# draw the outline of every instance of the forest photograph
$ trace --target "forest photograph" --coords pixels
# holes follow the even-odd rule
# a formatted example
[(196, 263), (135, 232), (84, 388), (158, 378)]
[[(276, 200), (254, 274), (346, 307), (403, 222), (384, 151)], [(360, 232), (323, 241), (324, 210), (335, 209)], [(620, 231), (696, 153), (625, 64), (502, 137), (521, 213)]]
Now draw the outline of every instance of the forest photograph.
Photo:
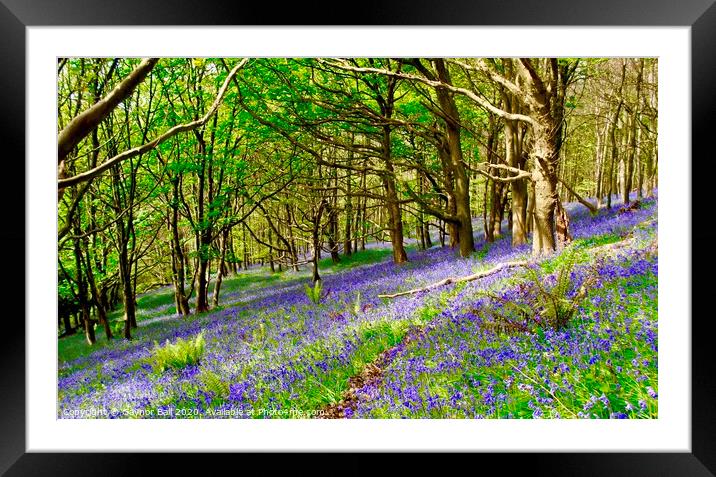
[(381, 57), (161, 58), (57, 57), (57, 419), (426, 419), (658, 419), (658, 58), (489, 57), (443, 58)]

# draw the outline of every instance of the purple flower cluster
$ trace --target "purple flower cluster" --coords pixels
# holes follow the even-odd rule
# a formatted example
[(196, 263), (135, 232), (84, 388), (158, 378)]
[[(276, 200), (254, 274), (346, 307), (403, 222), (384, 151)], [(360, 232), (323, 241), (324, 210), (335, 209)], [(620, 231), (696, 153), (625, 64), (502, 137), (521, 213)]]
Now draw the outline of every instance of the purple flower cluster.
[[(423, 286), (445, 278), (470, 274), (498, 263), (529, 257), (529, 246), (512, 248), (509, 235), (489, 246), (486, 253), (462, 260), (449, 247), (410, 252), (408, 264), (396, 265), (387, 261), (324, 275), (323, 286), (330, 296), (321, 305), (313, 305), (304, 292), (305, 275), (290, 275), (262, 286), (250, 286), (225, 294), (223, 301), (237, 304), (197, 317), (149, 323), (132, 342), (120, 341), (60, 366), (58, 417), (73, 417), (72, 409), (109, 409), (109, 417), (125, 417), (128, 411), (154, 411), (149, 417), (228, 417), (221, 410), (247, 411), (258, 409), (304, 408), (314, 401), (305, 396), (327, 375), (352, 366), (358, 354), (375, 338), (363, 330), (380, 323), (411, 323), (425, 307), (438, 310), (421, 337), (391, 349), (387, 360), (391, 362), (380, 385), (362, 388), (360, 404), (346, 417), (578, 417), (573, 400), (585, 383), (609, 372), (608, 358), (624, 368), (615, 372), (637, 388), (626, 400), (614, 399), (614, 385), (587, 408), (591, 398), (579, 404), (579, 412), (585, 413), (601, 406), (608, 417), (645, 415), (656, 408), (657, 325), (655, 311), (635, 305), (628, 288), (601, 287), (580, 310), (579, 326), (507, 336), (485, 328), (482, 307), (496, 305), (478, 292), (498, 289), (503, 301), (524, 299), (522, 288), (508, 281), (518, 272), (507, 270), (443, 293), (424, 293), (385, 301), (377, 295)], [(575, 238), (625, 233), (655, 214), (656, 200), (650, 200), (645, 207), (625, 214), (601, 211), (593, 217), (568, 204)], [(194, 336), (202, 330), (206, 341), (205, 355), (198, 365), (156, 374), (149, 363), (153, 343)], [(657, 275), (656, 257), (649, 258), (637, 247), (618, 257), (602, 260), (598, 266), (600, 283), (629, 283), (630, 278)], [(640, 288), (641, 295), (657, 300), (655, 282)], [(582, 281), (587, 273), (587, 265), (575, 268), (574, 282)], [(227, 386), (223, 390), (211, 385), (207, 376), (216, 376)], [(165, 411), (182, 407), (193, 412), (180, 416)], [(626, 351), (629, 340), (640, 342), (637, 350)], [(360, 293), (361, 312), (357, 314), (352, 306)], [(646, 237), (655, 234), (656, 224), (641, 233)], [(617, 379), (615, 383), (627, 387), (626, 381)]]

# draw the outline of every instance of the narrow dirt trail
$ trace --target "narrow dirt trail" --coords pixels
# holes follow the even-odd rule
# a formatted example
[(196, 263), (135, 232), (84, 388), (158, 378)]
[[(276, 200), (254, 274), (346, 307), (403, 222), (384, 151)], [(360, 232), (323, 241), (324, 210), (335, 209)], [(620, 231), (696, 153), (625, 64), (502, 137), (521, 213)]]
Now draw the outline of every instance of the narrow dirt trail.
[(343, 393), (341, 398), (338, 402), (325, 406), (320, 413), (316, 415), (317, 418), (328, 419), (340, 419), (347, 418), (345, 412), (348, 410), (354, 411), (361, 398), (359, 390), (367, 385), (376, 386), (380, 385), (383, 377), (383, 373), (390, 365), (397, 356), (408, 344), (421, 338), (425, 333), (430, 324), (428, 324), (411, 328), (401, 342), (386, 350), (379, 354), (377, 358), (372, 362), (366, 365), (360, 373), (349, 378), (348, 383), (348, 389)]

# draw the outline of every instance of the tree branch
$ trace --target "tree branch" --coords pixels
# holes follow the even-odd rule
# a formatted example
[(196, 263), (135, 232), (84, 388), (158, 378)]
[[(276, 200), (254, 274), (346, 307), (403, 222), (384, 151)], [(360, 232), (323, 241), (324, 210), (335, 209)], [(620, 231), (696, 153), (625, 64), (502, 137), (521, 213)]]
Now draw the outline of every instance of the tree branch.
[(217, 110), (225, 94), (230, 81), (236, 74), (249, 60), (244, 58), (229, 74), (225, 80), (208, 112), (200, 119), (187, 123), (175, 126), (153, 140), (142, 145), (123, 152), (106, 161), (100, 165), (90, 170), (72, 177), (58, 180), (58, 187), (60, 190), (86, 181), (99, 175), (116, 164), (132, 157), (143, 154), (153, 149), (166, 140), (181, 132), (189, 131), (203, 125)]
[(596, 206), (583, 198), (562, 179), (559, 179), (559, 182), (563, 184), (563, 185), (571, 194), (575, 196), (580, 203), (589, 209), (592, 214), (597, 213), (598, 210)]
[(526, 122), (530, 124), (534, 124), (534, 120), (530, 117), (525, 115), (509, 113), (496, 107), (488, 101), (473, 92), (473, 91), (444, 83), (440, 81), (435, 81), (419, 76), (404, 73), (400, 73), (378, 68), (354, 67), (347, 64), (344, 60), (336, 59), (327, 60), (325, 59), (316, 59), (320, 63), (330, 64), (339, 68), (346, 70), (364, 73), (374, 73), (423, 83), (436, 88), (443, 88), (456, 93), (466, 96), (473, 101), (496, 115), (506, 119), (517, 120)]
[(129, 96), (139, 83), (141, 83), (158, 62), (159, 58), (144, 58), (137, 67), (106, 96), (74, 118), (70, 122), (60, 133), (58, 137), (58, 163), (63, 161), (77, 144), (93, 130), (118, 104)]

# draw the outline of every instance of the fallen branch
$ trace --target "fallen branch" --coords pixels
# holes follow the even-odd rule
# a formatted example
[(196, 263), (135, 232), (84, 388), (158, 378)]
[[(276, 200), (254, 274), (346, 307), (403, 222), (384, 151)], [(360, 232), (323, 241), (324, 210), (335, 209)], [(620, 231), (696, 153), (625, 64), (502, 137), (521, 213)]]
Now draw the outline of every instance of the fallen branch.
[(597, 213), (598, 209), (595, 205), (591, 203), (582, 197), (562, 179), (559, 179), (563, 186), (583, 205), (589, 209), (590, 213), (594, 214)]
[(505, 269), (527, 266), (530, 262), (525, 260), (524, 261), (506, 262), (486, 271), (462, 277), (450, 277), (424, 287), (410, 290), (393, 294), (382, 294), (377, 296), (381, 298), (394, 298), (402, 296), (415, 294), (420, 292), (438, 288), (445, 285), (471, 281), (483, 278), (497, 273)]

